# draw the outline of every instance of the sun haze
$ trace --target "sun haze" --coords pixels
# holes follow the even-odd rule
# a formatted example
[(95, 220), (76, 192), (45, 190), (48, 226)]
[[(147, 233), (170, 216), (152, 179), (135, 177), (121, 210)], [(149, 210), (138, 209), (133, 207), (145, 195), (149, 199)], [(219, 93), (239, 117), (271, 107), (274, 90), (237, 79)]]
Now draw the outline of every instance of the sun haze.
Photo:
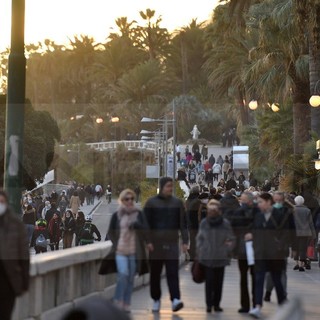
[[(92, 36), (98, 41), (103, 41), (107, 37), (115, 23), (115, 19), (122, 16), (126, 16), (130, 19), (139, 21), (139, 11), (149, 8), (155, 10), (157, 15), (162, 15), (163, 21), (162, 25), (170, 30), (176, 29), (186, 25), (195, 17), (199, 21), (207, 20), (210, 16), (214, 8), (220, 0), (118, 0), (114, 1), (106, 0), (26, 0), (26, 26), (25, 33), (26, 43), (34, 43), (48, 38), (60, 43), (66, 43), (68, 38), (76, 34), (86, 34)], [(0, 21), (0, 48), (8, 47), (10, 42), (10, 30), (11, 0), (4, 0), (1, 2)]]

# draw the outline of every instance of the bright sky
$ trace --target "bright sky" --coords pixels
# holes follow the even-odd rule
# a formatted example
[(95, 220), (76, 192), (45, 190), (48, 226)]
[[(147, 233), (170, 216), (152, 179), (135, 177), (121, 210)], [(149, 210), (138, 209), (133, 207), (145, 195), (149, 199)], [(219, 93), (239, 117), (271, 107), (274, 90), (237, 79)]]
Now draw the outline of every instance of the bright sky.
[[(77, 34), (86, 34), (92, 36), (98, 41), (102, 41), (106, 38), (114, 24), (115, 19), (122, 16), (126, 16), (131, 20), (135, 20), (139, 21), (139, 11), (148, 8), (155, 10), (158, 15), (162, 15), (163, 19), (163, 26), (173, 30), (186, 25), (190, 22), (192, 18), (196, 18), (200, 22), (210, 18), (213, 8), (218, 4), (219, 0), (26, 0), (26, 29), (25, 31), (26, 43), (41, 41), (47, 38), (55, 40), (58, 43), (64, 43), (68, 41), (68, 37)], [(11, 0), (2, 0), (0, 14), (0, 50), (10, 45), (10, 32)]]

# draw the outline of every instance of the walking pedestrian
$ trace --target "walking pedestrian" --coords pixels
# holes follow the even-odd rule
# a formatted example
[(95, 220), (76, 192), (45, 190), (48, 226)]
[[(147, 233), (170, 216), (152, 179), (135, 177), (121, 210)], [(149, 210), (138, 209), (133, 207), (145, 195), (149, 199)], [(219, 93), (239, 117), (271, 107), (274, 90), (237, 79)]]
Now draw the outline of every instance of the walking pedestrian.
[(176, 161), (179, 162), (180, 162), (181, 158), (181, 148), (179, 144), (177, 144), (175, 148), (176, 156)]
[(213, 181), (218, 181), (219, 177), (219, 176), (222, 172), (222, 169), (219, 163), (215, 163), (212, 168), (213, 174)]
[(304, 199), (301, 195), (294, 198), (295, 204), (293, 213), (296, 229), (297, 244), (296, 246), (297, 250), (294, 258), (296, 262), (296, 267), (295, 265), (294, 270), (305, 271), (306, 263), (307, 256), (306, 256), (308, 244), (311, 239), (315, 239), (317, 238), (312, 216), (310, 209), (304, 206)]
[(211, 156), (209, 158), (209, 160), (208, 160), (211, 166), (212, 168), (213, 166), (216, 162), (215, 158), (212, 153)]
[(72, 214), (72, 212), (71, 210), (67, 210), (64, 214), (62, 218), (61, 225), (62, 234), (63, 242), (63, 249), (71, 248), (74, 234), (76, 225), (75, 224), (75, 220)]
[(230, 257), (234, 244), (235, 237), (234, 237), (230, 223), (222, 217), (219, 200), (210, 200), (207, 206), (207, 217), (202, 220), (197, 238), (197, 253), (199, 261), (205, 268), (205, 289), (207, 312), (211, 313), (213, 307), (215, 312), (224, 312), (220, 305), (222, 296), (222, 292), (225, 267), (230, 264)]
[(240, 198), (241, 207), (234, 212), (235, 213), (230, 213), (229, 218), (234, 232), (236, 236), (236, 246), (234, 251), (235, 255), (238, 260), (238, 266), (240, 273), (240, 300), (241, 308), (237, 311), (240, 313), (248, 313), (250, 310), (250, 297), (248, 287), (248, 272), (251, 277), (252, 308), (256, 305), (255, 300), (255, 282), (254, 265), (248, 265), (246, 249), (246, 236), (248, 233), (252, 233), (253, 224), (255, 217), (259, 212), (259, 210), (254, 204), (254, 195), (250, 192), (243, 192)]
[(207, 160), (208, 158), (208, 146), (205, 144), (204, 144), (201, 149), (201, 153), (203, 161)]
[(114, 302), (120, 309), (124, 309), (126, 312), (130, 312), (131, 298), (133, 289), (134, 279), (136, 272), (142, 275), (148, 272), (147, 259), (145, 248), (145, 244), (148, 243), (148, 225), (144, 215), (135, 205), (136, 194), (131, 190), (127, 189), (122, 191), (119, 197), (119, 209), (112, 215), (108, 233), (107, 232), (108, 238), (113, 242), (113, 247), (116, 253), (117, 281), (114, 298)]
[(245, 236), (245, 240), (249, 241), (253, 240), (254, 253), (255, 259), (255, 300), (256, 306), (250, 310), (249, 315), (255, 318), (261, 318), (261, 310), (263, 303), (263, 296), (265, 277), (267, 272), (269, 271), (276, 289), (278, 304), (283, 304), (286, 300), (283, 286), (281, 280), (282, 273), (285, 268), (285, 260), (289, 246), (292, 247), (292, 243), (289, 243), (290, 239), (287, 232), (290, 231), (290, 227), (286, 221), (283, 221), (283, 218), (277, 209), (273, 208), (273, 197), (268, 193), (262, 193), (258, 199), (258, 205), (260, 212), (255, 217), (253, 227), (253, 233), (249, 233)]
[(185, 254), (188, 249), (189, 237), (187, 227), (187, 222), (185, 210), (183, 202), (179, 199), (173, 196), (173, 182), (172, 178), (166, 177), (161, 178), (159, 187), (160, 191), (158, 195), (149, 199), (146, 204), (144, 210), (150, 229), (150, 239), (151, 245), (149, 246), (150, 254), (150, 285), (151, 297), (154, 302), (152, 312), (159, 312), (161, 307), (161, 275), (164, 264), (166, 268), (166, 274), (172, 305), (172, 310), (175, 312), (183, 308), (183, 303), (181, 300), (179, 284), (179, 230), (181, 234), (183, 246), (182, 250)]
[(27, 232), (29, 244), (30, 244), (35, 226), (36, 218), (36, 211), (34, 207), (30, 204), (28, 204), (24, 212), (23, 211), (23, 215), (22, 219), (24, 224), (25, 224)]
[(74, 191), (73, 195), (71, 196), (69, 206), (71, 209), (73, 216), (76, 217), (79, 209), (81, 205), (81, 201), (80, 199), (77, 191)]
[(196, 254), (196, 238), (199, 228), (199, 214), (198, 216), (199, 209), (201, 205), (201, 202), (199, 198), (200, 193), (200, 189), (199, 186), (195, 186), (191, 188), (189, 196), (186, 202), (186, 208), (187, 212), (188, 224), (190, 239), (190, 249), (189, 251), (190, 261), (194, 261)]
[(81, 246), (91, 244), (95, 243), (93, 242), (95, 241), (101, 241), (101, 235), (97, 227), (92, 222), (92, 217), (88, 215), (85, 218), (85, 222), (81, 231), (80, 230), (79, 239), (79, 245)]
[(0, 191), (0, 316), (1, 320), (10, 320), (14, 306), (16, 298), (28, 290), (29, 284), (29, 249), (27, 233), (24, 225), (15, 213), (13, 213), (9, 207), (8, 196), (4, 191)]
[(75, 234), (76, 236), (75, 241), (75, 245), (78, 246), (80, 241), (80, 235), (82, 230), (85, 223), (85, 216), (83, 212), (82, 211), (78, 211), (78, 212), (75, 223)]
[(222, 166), (222, 171), (224, 176), (224, 180), (228, 181), (227, 180), (228, 178), (228, 174), (229, 170), (231, 167), (229, 160), (225, 160)]
[(54, 213), (53, 217), (50, 221), (48, 226), (50, 239), (50, 245), (51, 251), (58, 250), (59, 250), (59, 243), (61, 239), (60, 218), (58, 214), (59, 213)]
[(30, 247), (34, 247), (36, 254), (44, 253), (47, 252), (48, 241), (50, 237), (49, 234), (47, 227), (47, 221), (44, 219), (40, 218), (40, 219), (36, 221), (36, 226), (34, 230), (32, 238)]

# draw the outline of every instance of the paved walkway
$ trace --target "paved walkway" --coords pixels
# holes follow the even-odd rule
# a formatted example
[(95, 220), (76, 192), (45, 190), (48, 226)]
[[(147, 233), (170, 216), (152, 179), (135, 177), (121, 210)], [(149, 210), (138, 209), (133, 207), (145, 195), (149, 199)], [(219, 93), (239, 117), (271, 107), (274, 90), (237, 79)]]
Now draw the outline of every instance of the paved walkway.
[[(239, 275), (237, 265), (237, 261), (233, 260), (231, 266), (226, 269), (225, 279), (221, 306), (225, 311), (220, 314), (213, 313), (207, 315), (204, 297), (204, 284), (194, 284), (191, 278), (190, 271), (191, 264), (187, 264), (182, 267), (180, 274), (180, 279), (182, 298), (186, 307), (179, 312), (174, 314), (171, 311), (171, 305), (165, 280), (162, 281), (163, 296), (162, 301), (162, 309), (160, 314), (151, 314), (151, 300), (149, 294), (149, 287), (147, 286), (136, 291), (133, 296), (132, 307), (132, 319), (137, 320), (167, 320), (171, 319), (182, 320), (195, 320), (218, 319), (224, 320), (243, 319), (250, 319), (249, 315), (242, 315), (237, 312), (239, 305)], [(289, 299), (294, 295), (299, 295), (303, 300), (306, 313), (305, 320), (314, 320), (320, 318), (320, 302), (319, 297), (320, 289), (320, 272), (316, 262), (312, 264), (313, 269), (304, 273), (292, 271), (293, 263), (291, 260), (288, 267), (288, 283)], [(272, 293), (271, 303), (266, 303), (263, 309), (263, 314), (266, 319), (274, 314), (278, 309), (275, 292)]]

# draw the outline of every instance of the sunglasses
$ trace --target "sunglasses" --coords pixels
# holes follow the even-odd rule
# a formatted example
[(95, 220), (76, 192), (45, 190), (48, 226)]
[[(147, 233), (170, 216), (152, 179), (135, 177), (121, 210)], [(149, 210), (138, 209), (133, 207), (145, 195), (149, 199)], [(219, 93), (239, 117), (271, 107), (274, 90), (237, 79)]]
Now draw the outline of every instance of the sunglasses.
[(132, 197), (127, 197), (129, 198), (124, 198), (125, 203), (126, 202), (130, 201), (134, 201), (134, 198)]

